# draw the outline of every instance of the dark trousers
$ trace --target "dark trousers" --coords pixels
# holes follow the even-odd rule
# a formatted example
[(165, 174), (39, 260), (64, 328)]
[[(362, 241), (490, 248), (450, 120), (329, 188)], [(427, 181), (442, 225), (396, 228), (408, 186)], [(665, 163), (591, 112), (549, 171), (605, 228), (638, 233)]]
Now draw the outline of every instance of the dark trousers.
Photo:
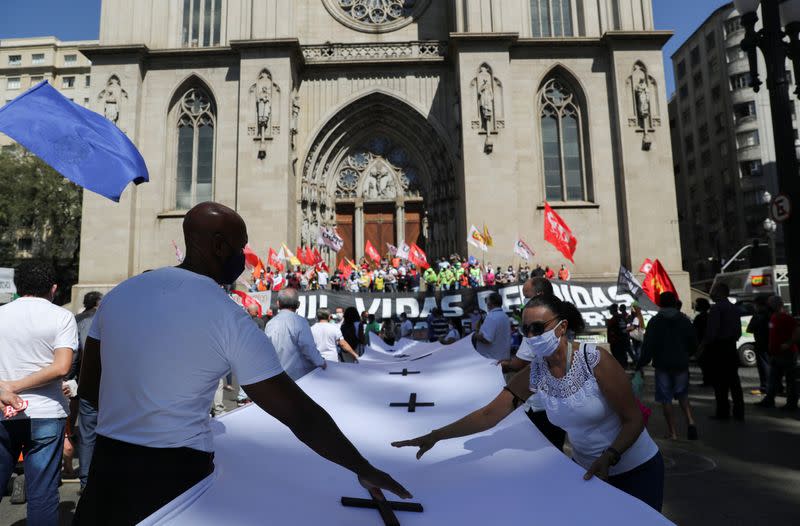
[(798, 403), (798, 396), (796, 383), (797, 377), (797, 356), (793, 353), (787, 353), (780, 355), (771, 357), (769, 386), (767, 392), (767, 399), (773, 401), (778, 392), (782, 380), (785, 376), (786, 382), (786, 388), (787, 406), (792, 407), (796, 407)]
[(626, 345), (619, 343), (610, 345), (612, 355), (620, 364), (625, 370), (628, 364), (628, 353), (630, 349), (630, 345)]
[(756, 362), (759, 378), (759, 387), (763, 394), (769, 390), (770, 368), (770, 357), (766, 350), (760, 351), (756, 350)]
[(731, 411), (731, 405), (728, 398), (729, 392), (732, 403), (734, 418), (740, 419), (744, 417), (744, 405), (743, 394), (738, 371), (738, 355), (735, 340), (723, 340), (712, 343), (709, 366), (715, 393), (716, 405), (716, 417), (729, 418)]
[(188, 448), (152, 448), (131, 444), (98, 435), (90, 468), (88, 482), (76, 509), (73, 525), (133, 525), (143, 520), (212, 473), (214, 469), (213, 454)]
[(566, 436), (566, 432), (561, 428), (556, 426), (550, 422), (545, 411), (535, 411), (529, 410), (525, 413), (531, 421), (545, 437), (552, 444), (562, 452)]
[(659, 451), (653, 458), (630, 471), (609, 477), (608, 483), (618, 489), (646, 503), (657, 511), (661, 511), (663, 502), (664, 480), (665, 469), (662, 455)]

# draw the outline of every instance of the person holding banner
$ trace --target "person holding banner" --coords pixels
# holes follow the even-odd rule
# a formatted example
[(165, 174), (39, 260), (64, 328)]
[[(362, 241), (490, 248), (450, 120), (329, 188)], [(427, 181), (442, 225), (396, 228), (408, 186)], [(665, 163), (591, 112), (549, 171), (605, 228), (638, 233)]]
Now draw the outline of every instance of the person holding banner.
[(391, 443), (395, 447), (418, 447), (416, 458), (420, 458), (440, 441), (479, 433), (494, 427), (534, 393), (540, 393), (550, 420), (567, 431), (573, 451), (573, 460), (585, 469), (584, 481), (597, 477), (660, 511), (662, 506), (664, 483), (664, 462), (658, 447), (645, 429), (643, 416), (634, 396), (627, 374), (612, 357), (594, 344), (578, 343), (569, 339), (568, 333), (583, 331), (585, 323), (577, 307), (554, 296), (537, 296), (530, 301), (523, 312), (522, 333), (534, 356), (530, 366), (518, 373), (493, 401), (456, 421), (417, 438)]
[(407, 499), (412, 495), (390, 476), (372, 466), (349, 441), (328, 414), (301, 390), (283, 370), (272, 342), (228, 296), (222, 288), (235, 282), (245, 270), (244, 248), (248, 239), (244, 220), (233, 210), (220, 204), (204, 202), (189, 210), (182, 221), (188, 254), (180, 267), (168, 267), (141, 274), (123, 282), (106, 295), (95, 317), (84, 351), (79, 395), (99, 410), (97, 439), (87, 485), (75, 512), (74, 524), (136, 524), (214, 472), (214, 438), (207, 413), (219, 380), (231, 369), (255, 404), (288, 427), (297, 437), (319, 455), (353, 472), (365, 488), (383, 488)]

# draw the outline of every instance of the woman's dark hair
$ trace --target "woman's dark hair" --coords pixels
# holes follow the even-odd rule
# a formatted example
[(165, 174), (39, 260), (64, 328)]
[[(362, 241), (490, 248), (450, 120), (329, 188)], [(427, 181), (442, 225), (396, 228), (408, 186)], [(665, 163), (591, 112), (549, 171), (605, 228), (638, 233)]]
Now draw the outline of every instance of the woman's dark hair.
[(543, 307), (549, 310), (560, 320), (566, 320), (568, 323), (568, 328), (576, 334), (584, 331), (585, 327), (585, 322), (580, 312), (574, 304), (569, 302), (563, 301), (554, 295), (541, 295), (533, 298), (526, 304), (525, 309), (537, 307)]
[(343, 320), (346, 323), (355, 323), (360, 321), (360, 316), (357, 309), (354, 307), (349, 307), (344, 311)]

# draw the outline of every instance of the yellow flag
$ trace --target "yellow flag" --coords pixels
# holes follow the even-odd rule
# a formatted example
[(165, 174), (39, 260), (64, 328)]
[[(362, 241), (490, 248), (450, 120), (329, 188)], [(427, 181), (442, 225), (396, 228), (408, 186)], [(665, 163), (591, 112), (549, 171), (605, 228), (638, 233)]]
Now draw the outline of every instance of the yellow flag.
[(484, 242), (488, 247), (492, 247), (493, 245), (493, 240), (489, 232), (487, 227), (484, 222), (483, 231), (483, 238)]
[(298, 266), (298, 267), (302, 265), (301, 261), (297, 258), (285, 244), (281, 244), (284, 251), (286, 258), (292, 266)]

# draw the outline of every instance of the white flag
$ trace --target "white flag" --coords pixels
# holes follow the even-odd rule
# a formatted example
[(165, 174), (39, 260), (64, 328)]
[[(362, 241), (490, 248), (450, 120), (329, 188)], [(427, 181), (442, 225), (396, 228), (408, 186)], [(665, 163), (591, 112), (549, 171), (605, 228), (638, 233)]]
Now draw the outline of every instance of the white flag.
[(397, 247), (396, 257), (401, 259), (408, 260), (410, 255), (410, 246), (404, 241), (400, 243), (398, 249)]
[(536, 254), (534, 252), (522, 239), (518, 239), (514, 247), (514, 252), (522, 258), (527, 261)]
[(172, 241), (172, 245), (175, 251), (175, 255), (177, 260), (179, 264), (183, 262), (184, 258), (184, 255), (173, 239)]
[(286, 253), (285, 253), (283, 245), (282, 245), (280, 250), (277, 254), (277, 258), (281, 261), (286, 261), (287, 259)]
[(484, 251), (488, 251), (488, 247), (485, 241), (484, 234), (473, 225), (471, 225), (467, 238), (467, 242), (471, 245)]
[(397, 247), (387, 242), (387, 244), (386, 242), (388, 254), (391, 256), (395, 256), (396, 258), (397, 252)]
[(344, 241), (338, 234), (334, 228), (320, 227), (319, 230), (319, 235), (317, 241), (317, 245), (326, 246), (335, 252), (339, 252), (343, 248)]

